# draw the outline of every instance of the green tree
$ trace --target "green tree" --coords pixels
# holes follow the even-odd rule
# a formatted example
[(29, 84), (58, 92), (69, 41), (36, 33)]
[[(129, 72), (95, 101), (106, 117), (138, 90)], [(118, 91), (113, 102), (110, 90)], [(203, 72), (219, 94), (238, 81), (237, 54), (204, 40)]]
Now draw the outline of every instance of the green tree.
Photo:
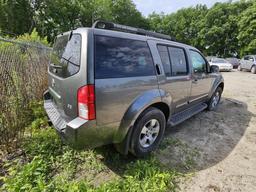
[(63, 0), (39, 0), (34, 4), (35, 10), (35, 14), (34, 19), (36, 22), (36, 27), (41, 35), (50, 37), (49, 38), (51, 42), (57, 33), (58, 34), (81, 26), (86, 27), (90, 27), (95, 20), (99, 19), (117, 22), (123, 24), (139, 27), (148, 28), (148, 24), (147, 21), (136, 8), (136, 7), (131, 0), (73, 0), (69, 1)]
[(29, 0), (0, 0), (0, 29), (5, 32), (11, 34), (18, 35), (22, 34), (26, 32), (31, 32), (33, 28), (33, 13), (30, 5), (31, 5)]
[(239, 31), (238, 37), (239, 43), (241, 47), (240, 51), (240, 55), (242, 56), (245, 54), (256, 54), (256, 2), (255, 2), (245, 10), (242, 14), (240, 19), (238, 23)]
[(149, 23), (148, 22), (136, 8), (135, 4), (130, 0), (112, 0), (111, 2), (110, 0), (110, 5), (112, 16), (112, 20), (118, 23), (128, 25), (135, 27), (140, 27), (146, 29), (150, 28), (149, 27)]
[(201, 29), (203, 27), (201, 22), (203, 17), (206, 15), (207, 11), (207, 7), (203, 5), (198, 5), (195, 7), (193, 7), (182, 9), (174, 13), (166, 15), (162, 14), (156, 14), (154, 13), (149, 16), (149, 21), (151, 29), (158, 32), (167, 34), (176, 38), (178, 40), (177, 41), (185, 43), (190, 44), (199, 48), (201, 48), (201, 45), (198, 36)]
[(240, 2), (230, 3), (216, 3), (208, 12), (205, 16), (202, 21), (203, 25), (202, 29), (199, 34), (200, 38), (200, 45), (206, 48), (206, 53), (209, 55), (225, 56), (224, 57), (232, 55), (237, 55), (239, 52), (238, 37), (237, 39), (238, 33), (238, 24), (239, 16), (248, 5), (244, 0)]
[(80, 9), (79, 5), (80, 5), (78, 0), (73, 0), (69, 1), (63, 0), (42, 0), (44, 1), (40, 1), (36, 2), (38, 3), (35, 7), (35, 16), (34, 14), (35, 25), (40, 35), (48, 37), (51, 42), (55, 36), (59, 33), (67, 31), (75, 28), (79, 26), (81, 26), (80, 21), (80, 15), (79, 11)]

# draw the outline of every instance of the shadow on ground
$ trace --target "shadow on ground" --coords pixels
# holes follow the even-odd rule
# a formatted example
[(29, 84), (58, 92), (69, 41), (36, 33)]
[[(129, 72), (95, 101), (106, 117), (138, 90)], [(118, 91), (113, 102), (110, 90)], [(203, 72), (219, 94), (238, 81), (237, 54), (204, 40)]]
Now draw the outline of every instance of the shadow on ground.
[(158, 157), (160, 161), (169, 167), (183, 165), (185, 166), (185, 170), (194, 169), (199, 170), (208, 168), (218, 163), (224, 159), (232, 152), (243, 136), (248, 126), (251, 119), (255, 115), (248, 111), (246, 103), (236, 100), (228, 98), (223, 98), (217, 110), (215, 111), (204, 111), (179, 125), (173, 128), (169, 128), (166, 134), (165, 142), (169, 140), (177, 140), (176, 144), (167, 146), (159, 152)]
[[(168, 169), (175, 169), (182, 172), (189, 172), (197, 170), (205, 169), (214, 165), (226, 158), (229, 155), (239, 142), (243, 136), (248, 126), (253, 114), (247, 110), (247, 105), (240, 101), (227, 98), (223, 98), (217, 110), (215, 111), (204, 111), (188, 120), (175, 127), (168, 127), (166, 133), (164, 140), (157, 151), (152, 154)], [(127, 163), (128, 164), (138, 160), (131, 155), (125, 156), (118, 154), (112, 146), (107, 146), (96, 149), (98, 150), (96, 151), (103, 155), (103, 163), (115, 173), (121, 176), (125, 173)]]

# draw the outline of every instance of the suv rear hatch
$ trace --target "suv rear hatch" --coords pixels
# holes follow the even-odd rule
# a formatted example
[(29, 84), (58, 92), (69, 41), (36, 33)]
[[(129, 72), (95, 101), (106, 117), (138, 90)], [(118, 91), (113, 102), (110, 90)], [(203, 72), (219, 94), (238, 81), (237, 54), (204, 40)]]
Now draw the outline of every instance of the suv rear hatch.
[[(51, 96), (53, 102), (62, 118), (63, 118), (67, 121), (70, 121), (78, 116), (78, 105), (77, 101), (78, 93), (79, 88), (87, 84), (87, 77), (86, 73), (87, 69), (86, 67), (87, 63), (87, 54), (81, 54), (82, 46), (82, 35), (77, 33), (67, 32), (57, 37), (55, 42), (53, 48), (49, 65), (49, 80), (49, 92)], [(86, 41), (86, 37), (83, 39)], [(87, 47), (86, 43), (84, 43)]]

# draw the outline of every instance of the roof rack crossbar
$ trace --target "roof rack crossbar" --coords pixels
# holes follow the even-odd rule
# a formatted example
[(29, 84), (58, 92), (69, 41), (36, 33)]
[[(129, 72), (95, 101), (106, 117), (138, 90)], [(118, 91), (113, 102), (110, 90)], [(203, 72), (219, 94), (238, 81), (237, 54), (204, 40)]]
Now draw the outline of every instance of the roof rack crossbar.
[(142, 35), (159, 38), (169, 40), (175, 41), (176, 40), (172, 37), (164, 34), (162, 34), (155, 32), (149, 31), (139, 28), (132, 27), (118, 24), (111, 22), (104, 21), (100, 20), (97, 21), (92, 24), (92, 28), (96, 28), (109, 30), (113, 30), (125, 32), (137, 34)]

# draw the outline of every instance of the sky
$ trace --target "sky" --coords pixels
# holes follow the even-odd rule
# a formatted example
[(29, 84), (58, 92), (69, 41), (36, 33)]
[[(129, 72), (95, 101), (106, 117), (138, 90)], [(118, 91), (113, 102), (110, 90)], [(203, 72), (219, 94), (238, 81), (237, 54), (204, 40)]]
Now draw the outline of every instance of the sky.
[(162, 13), (160, 12), (169, 13), (175, 12), (178, 10), (182, 8), (184, 8), (197, 5), (198, 4), (206, 4), (209, 8), (217, 2), (226, 2), (229, 0), (133, 0), (133, 1), (136, 5), (138, 10), (145, 16), (147, 16), (154, 11), (157, 13)]

